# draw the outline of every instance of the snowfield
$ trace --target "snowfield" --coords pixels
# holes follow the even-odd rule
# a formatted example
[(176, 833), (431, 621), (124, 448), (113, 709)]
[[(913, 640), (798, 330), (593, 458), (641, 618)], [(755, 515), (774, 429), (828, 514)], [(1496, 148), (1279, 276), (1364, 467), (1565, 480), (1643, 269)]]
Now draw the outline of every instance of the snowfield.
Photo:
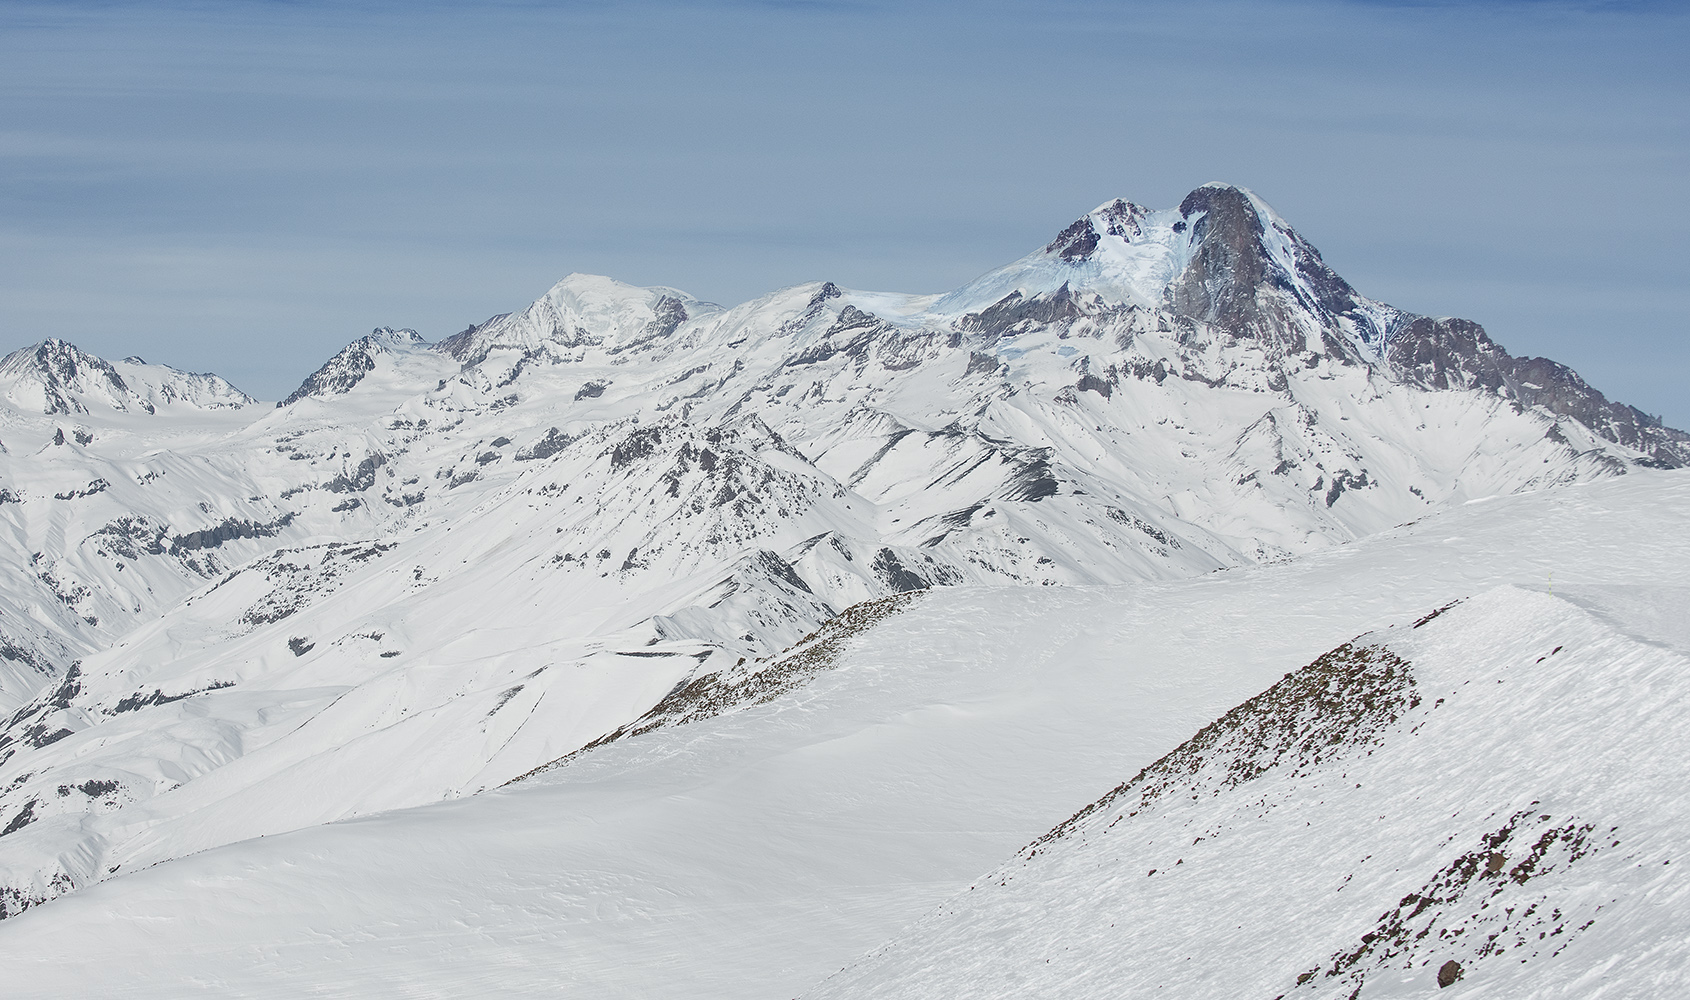
[[(1188, 996), (1425, 996), (1433, 987), (1466, 986), (1452, 995), (1527, 997), (1666, 997), (1690, 988), (1684, 829), (1690, 809), (1683, 791), (1683, 762), (1690, 747), (1690, 650), (1680, 625), (1675, 649), (1626, 634), (1569, 601), (1505, 585), (1407, 627), (1369, 633), (1292, 674), (1063, 824), (888, 945), (807, 995), (818, 997)], [(1689, 592), (1620, 587), (1621, 604), (1684, 617)]]
[[(1292, 680), (1274, 733), (1310, 732), (1379, 766), (1459, 772), (1462, 754), (1505, 758), (1480, 737), (1528, 743), (1568, 725), (1529, 690), (1484, 733), (1464, 722), (1491, 702), (1427, 699), (1457, 671), (1501, 680), (1552, 620), (1588, 630), (1532, 677), (1599, 676), (1611, 647), (1616, 696), (1578, 709), (1647, 715), (1619, 695), (1662, 686), (1683, 646), (1688, 436), (1602, 394), (1553, 360), (1513, 357), (1470, 321), (1413, 315), (1360, 295), (1261, 198), (1212, 183), (1166, 211), (1108, 201), (1021, 259), (941, 296), (864, 292), (813, 281), (726, 309), (673, 290), (572, 273), (532, 304), (435, 343), (386, 327), (354, 341), (272, 406), (214, 376), (96, 357), (52, 338), (0, 360), (0, 976), (31, 994), (438, 996), (573, 988), (589, 996), (795, 996), (963, 890), (965, 898), (821, 990), (1019, 990), (972, 968), (1031, 911), (1053, 914), (1043, 933), (1085, 935), (1120, 902), (1159, 825), (1192, 819), (1146, 810), (1106, 834), (1083, 823), (967, 892), (978, 876), (1283, 676), (1354, 639), (1394, 671), (1360, 722)], [(1561, 756), (1455, 791), (1487, 802), (1453, 814), (1447, 856), (1421, 854), (1430, 821), (1379, 789), (1307, 799), (1348, 757), (1269, 764), (1228, 740), (1158, 788), (1189, 785), (1219, 834), (1201, 841), (1204, 872), (1264, 871), (1260, 892), (1322, 909), (1279, 943), (1305, 962), (1285, 989), (1379, 991), (1445, 952), (1351, 925), (1388, 890), (1347, 848), (1327, 859), (1275, 823), (1302, 810), (1316, 840), (1342, 830), (1429, 887), (1515, 799), (1501, 785), (1562, 787)], [(1041, 971), (1003, 960), (997, 973), (1082, 990), (1140, 975), (1201, 993), (1168, 955), (1126, 970), (1110, 936)], [(1532, 892), (1645, 849), (1639, 819), (1613, 845), (1532, 869)], [(1279, 891), (1263, 859), (1281, 855), (1351, 882)], [(1617, 947), (1600, 920), (1561, 955), (1534, 954), (1519, 976)], [(1268, 951), (1214, 972), (1253, 990), (1287, 974)], [(1469, 952), (1459, 990), (1500, 981), (1494, 952)], [(1076, 860), (1074, 839), (1108, 841), (1119, 872)], [(1190, 916), (1220, 905), (1205, 896), (1243, 875), (1192, 884)], [(1667, 716), (1658, 733), (1640, 724), (1614, 745), (1671, 744)], [(1187, 918), (1133, 903), (1149, 935)], [(1446, 650), (1483, 636), (1491, 653), (1462, 666)], [(1636, 889), (1613, 869), (1605, 915)], [(1351, 933), (1375, 935), (1345, 963), (1333, 957)], [(1624, 805), (1578, 797), (1581, 815)], [(1250, 801), (1267, 827), (1244, 837)]]
[[(7, 979), (32, 996), (411, 996), (517, 995), (789, 997), (849, 964), (817, 996), (1120, 994), (1123, 982), (1198, 996), (1289, 993), (1297, 976), (1356, 948), (1384, 915), (1508, 825), (1506, 876), (1547, 832), (1570, 826), (1593, 852), (1574, 863), (1558, 839), (1525, 883), (1479, 876), (1435, 909), (1435, 931), (1463, 927), (1465, 940), (1386, 957), (1386, 946), (1304, 988), (1347, 996), (1358, 972), (1367, 973), (1365, 996), (1423, 995), (1446, 954), (1469, 969), (1459, 986), (1480, 996), (1591, 995), (1607, 974), (1621, 996), (1671, 996), (1685, 973), (1684, 885), (1673, 848), (1682, 843), (1685, 657), (1690, 645), (1690, 478), (1664, 472), (1463, 505), (1376, 537), (1286, 564), (1232, 570), (1187, 581), (1110, 588), (930, 591), (859, 638), (829, 671), (776, 701), (610, 743), (530, 780), (467, 799), (234, 844), (114, 879), (0, 924)], [(1360, 634), (1407, 662), (1418, 704), (1305, 769), (1288, 761), (1214, 795), (1232, 757), (1216, 755), (1147, 813), (1103, 833), (1127, 799), (984, 878), (1001, 861), (1246, 699)], [(1507, 925), (1506, 952), (1477, 957), (1485, 938)], [(884, 950), (857, 964), (856, 957), (913, 923)], [(1425, 613), (1467, 599), (1417, 630)], [(1554, 947), (1534, 943), (1559, 925)]]

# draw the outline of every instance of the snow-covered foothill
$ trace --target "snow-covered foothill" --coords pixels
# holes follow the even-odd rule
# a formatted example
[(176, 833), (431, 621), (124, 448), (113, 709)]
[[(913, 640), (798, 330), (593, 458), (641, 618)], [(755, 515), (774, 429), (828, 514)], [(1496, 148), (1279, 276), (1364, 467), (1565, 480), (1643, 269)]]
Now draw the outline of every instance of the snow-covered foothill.
[[(1485, 786), (1486, 760), (1459, 761), (1493, 796), (1471, 796), (1426, 845), (1438, 869), (1471, 848), (1443, 838), (1495, 832), (1512, 814), (1488, 815), (1504, 801), (1550, 800), (1552, 781), (1524, 782), (1514, 763), (1555, 769), (1530, 725), (1516, 731), (1504, 706), (1539, 724), (1629, 706), (1638, 692), (1620, 684), (1587, 705), (1552, 688), (1506, 690), (1557, 658), (1599, 672), (1605, 651), (1615, 655), (1613, 680), (1690, 653), (1690, 483), (1681, 472), (1644, 474), (1456, 506), (1379, 536), (1291, 561), (1175, 581), (1103, 588), (941, 589), (924, 593), (850, 642), (830, 668), (773, 701), (611, 742), (527, 780), (473, 797), (229, 845), (121, 876), (0, 923), (8, 982), (42, 998), (104, 990), (134, 997), (216, 995), (467, 996), (794, 997), (960, 894), (1016, 851), (1258, 692), (1363, 632), (1420, 639), (1477, 634), (1469, 676), (1456, 658), (1428, 669), (1416, 690), (1446, 740), (1519, 740)], [(1321, 872), (1358, 873), (1336, 898), (1371, 921), (1317, 939), (1283, 938), (1292, 979), (1372, 928), (1382, 887), (1428, 874), (1363, 861), (1376, 803), (1332, 796), (1324, 807), (1296, 798), (1271, 814), (1329, 818), (1355, 845), (1309, 840)], [(1628, 820), (1626, 855), (1648, 848), (1666, 827)], [(1593, 822), (1594, 805), (1565, 790), (1551, 814)], [(1445, 761), (1424, 728), (1405, 742), (1431, 768)], [(1130, 867), (1131, 887), (1156, 887), (1158, 859)], [(1539, 680), (1584, 689), (1560, 662)], [(1390, 814), (1399, 822), (1435, 822), (1431, 808)], [(1390, 793), (1389, 776), (1363, 782), (1362, 797)], [(1462, 596), (1470, 598), (1417, 631), (1412, 624)], [(1015, 959), (1015, 938), (977, 945)], [(1532, 650), (1525, 663), (1490, 661), (1516, 648)], [(1250, 940), (1268, 942), (1283, 928), (1258, 924)], [(1084, 912), (1052, 905), (1053, 919), (1081, 921)], [(1639, 956), (1638, 966), (1666, 976), (1674, 967)], [(1207, 854), (1216, 877), (1235, 855)], [(1679, 680), (1650, 673), (1649, 693)], [(1193, 857), (1179, 853), (1168, 860), (1182, 876)], [(1198, 849), (1253, 843), (1238, 835)], [(1208, 959), (1224, 975), (1230, 949)], [(1491, 601), (1498, 612), (1462, 622)], [(1037, 870), (1011, 886), (1036, 886)]]
[[(1670, 997), (1690, 988), (1690, 945), (1682, 919), (1690, 900), (1682, 831), (1690, 819), (1681, 766), (1690, 746), (1690, 648), (1634, 638), (1566, 599), (1506, 585), (1439, 609), (1411, 625), (1374, 631), (1332, 650), (1222, 717), (944, 904), (930, 917), (806, 996), (866, 998), (1138, 995), (1400, 997), (1460, 985), (1449, 996)], [(1638, 587), (1628, 595), (1685, 621), (1687, 592)]]

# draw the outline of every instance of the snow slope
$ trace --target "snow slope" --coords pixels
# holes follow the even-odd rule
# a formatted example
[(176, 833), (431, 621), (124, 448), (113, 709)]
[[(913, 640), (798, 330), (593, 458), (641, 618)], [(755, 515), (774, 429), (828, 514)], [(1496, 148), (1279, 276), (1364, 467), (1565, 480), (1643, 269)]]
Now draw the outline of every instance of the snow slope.
[[(1629, 975), (1672, 978), (1683, 959), (1670, 940), (1653, 957), (1629, 949), (1663, 927), (1639, 887), (1681, 901), (1682, 883), (1656, 863), (1683, 798), (1657, 786), (1682, 735), (1681, 663), (1690, 649), (1690, 482), (1683, 473), (1650, 473), (1461, 505), (1375, 537), (1286, 563), (1128, 587), (929, 591), (866, 633), (812, 682), (769, 703), (607, 744), (533, 778), (471, 798), (233, 844), (118, 877), (0, 924), (0, 972), (29, 996), (347, 996), (580, 995), (602, 997), (793, 997), (927, 912), (985, 893), (984, 872), (1082, 805), (1164, 755), (1231, 707), (1360, 633), (1373, 631), (1414, 666), (1421, 705), (1372, 744), (1327, 763), (1364, 785), (1340, 796), (1326, 769), (1277, 785), (1269, 843), (1290, 846), (1318, 877), (1303, 885), (1297, 865), (1258, 864), (1268, 905), (1282, 876), (1285, 899), (1340, 903), (1303, 921), (1249, 924), (1247, 962), (1229, 969), (1237, 922), (1205, 929), (1229, 945), (1204, 968), (1287, 990), (1297, 975), (1358, 944), (1381, 915), (1536, 798), (1554, 822), (1520, 821), (1502, 851), (1515, 859), (1549, 827), (1597, 825), (1623, 841), (1571, 864), (1546, 853), (1543, 877), (1507, 891), (1565, 893), (1565, 914), (1608, 906), (1565, 954), (1520, 967), (1538, 983), (1604, 949), (1633, 956)], [(1044, 933), (1018, 922), (1030, 900), (1050, 907), (1053, 935), (1161, 892), (1163, 862), (1213, 888), (1254, 867), (1262, 843), (1238, 829), (1169, 858), (1098, 846), (1088, 827), (1084, 848), (1065, 837), (996, 890), (1010, 905), (978, 908), (1012, 943), (965, 934), (937, 956), (994, 954), (1007, 971), (1033, 973), (1055, 950), (1012, 944)], [(926, 981), (941, 995), (978, 967), (935, 963), (919, 981), (894, 962), (930, 941), (923, 923), (912, 936), (821, 989), (856, 996)], [(1254, 822), (1273, 773), (1154, 821)], [(1461, 988), (1478, 989), (1511, 958), (1449, 951), (1472, 969)], [(1460, 780), (1401, 783), (1375, 771), (1395, 746), (1402, 774), (1465, 774)], [(1604, 748), (1555, 746), (1567, 727), (1600, 727)], [(1642, 766), (1620, 757), (1633, 738), (1667, 753)], [(1089, 955), (1110, 971), (1124, 937), (1106, 936)], [(1169, 895), (1157, 919), (1204, 913)], [(1564, 768), (1568, 754), (1599, 764), (1585, 777)], [(1470, 598), (1417, 631), (1426, 611)], [(1039, 892), (1048, 887), (1077, 893), (1074, 907)], [(1602, 697), (1590, 697), (1582, 676), (1603, 677)], [(1117, 857), (1131, 879), (1094, 863)], [(1335, 831), (1299, 843), (1296, 828)], [(1388, 809), (1392, 796), (1426, 803)]]
[[(1402, 629), (1379, 630), (1339, 647), (1252, 699), (1037, 841), (910, 931), (809, 994), (816, 997), (1189, 996), (1413, 997), (1453, 985), (1452, 996), (1567, 997), (1664, 997), (1690, 990), (1690, 942), (1684, 921), (1690, 899), (1682, 833), (1690, 814), (1681, 765), (1690, 746), (1690, 650), (1634, 640), (1566, 601), (1505, 585)], [(1690, 606), (1683, 589), (1637, 594), (1682, 621)]]

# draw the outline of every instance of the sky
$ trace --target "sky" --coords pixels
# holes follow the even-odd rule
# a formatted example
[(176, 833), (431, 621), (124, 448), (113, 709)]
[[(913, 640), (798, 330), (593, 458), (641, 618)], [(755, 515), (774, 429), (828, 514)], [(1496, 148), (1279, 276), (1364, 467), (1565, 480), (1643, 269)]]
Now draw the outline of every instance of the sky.
[(1474, 318), (1513, 354), (1555, 357), (1613, 396), (1690, 429), (1690, 16), (1678, 4), (1535, 2), (852, 3), (823, 2), (16, 2), (0, 0), (0, 350), (61, 336), (92, 352), (220, 373), (259, 398), (281, 398), (340, 347), (377, 326), (413, 327), (431, 340), (528, 303), (572, 270), (676, 287), (727, 305), (809, 279), (874, 290), (943, 292), (1039, 246), (1086, 210), (1115, 197), (1166, 208), (1214, 179), (1250, 187), (1274, 206), (1362, 293), (1417, 312)]

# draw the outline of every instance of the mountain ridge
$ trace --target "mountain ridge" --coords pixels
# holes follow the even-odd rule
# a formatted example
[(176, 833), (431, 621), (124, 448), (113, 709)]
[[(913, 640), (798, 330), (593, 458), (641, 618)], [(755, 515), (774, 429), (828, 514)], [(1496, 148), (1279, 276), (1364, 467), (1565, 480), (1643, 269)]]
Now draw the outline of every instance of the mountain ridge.
[(133, 355), (116, 363), (91, 355), (65, 340), (51, 338), (15, 351), (0, 360), (0, 377), (8, 402), (23, 409), (53, 415), (88, 414), (89, 406), (125, 412), (131, 409), (153, 415), (161, 407), (183, 405), (194, 408), (238, 409), (256, 401), (215, 374), (183, 372), (163, 365), (150, 365)]
[[(1427, 389), (1481, 388), (1580, 422), (1611, 442), (1633, 448), (1664, 467), (1690, 465), (1690, 436), (1633, 407), (1609, 400), (1567, 367), (1545, 358), (1513, 357), (1471, 320), (1417, 315), (1361, 296), (1279, 214), (1249, 190), (1214, 181), (1192, 191), (1175, 210), (1155, 212), (1119, 198), (1106, 202), (1069, 226), (1040, 250), (943, 295), (865, 296), (899, 306), (876, 318), (895, 327), (930, 325), (976, 332), (1003, 331), (1005, 317), (1058, 322), (1096, 315), (1111, 306), (1165, 307), (1177, 317), (1211, 325), (1235, 340), (1261, 340), (1273, 361), (1305, 352), (1312, 332), (1329, 354), (1382, 368), (1389, 377)], [(642, 289), (599, 276), (570, 274), (525, 312), (494, 317), (434, 345), (469, 368), (500, 347), (539, 351), (580, 346), (603, 335), (589, 332), (590, 324), (624, 337), (629, 323), (638, 331), (619, 351), (668, 336), (689, 319), (718, 315), (725, 310), (668, 287)], [(1317, 322), (1314, 331), (1263, 294), (1264, 289), (1285, 293)], [(1099, 293), (1102, 309), (1077, 303), (1086, 292)], [(1062, 265), (1056, 272), (1036, 266), (1054, 260)], [(1003, 297), (984, 303), (986, 291)], [(304, 384), (288, 400), (309, 392)], [(1149, 246), (1148, 254), (1124, 252)], [(838, 289), (825, 281), (817, 290)]]

